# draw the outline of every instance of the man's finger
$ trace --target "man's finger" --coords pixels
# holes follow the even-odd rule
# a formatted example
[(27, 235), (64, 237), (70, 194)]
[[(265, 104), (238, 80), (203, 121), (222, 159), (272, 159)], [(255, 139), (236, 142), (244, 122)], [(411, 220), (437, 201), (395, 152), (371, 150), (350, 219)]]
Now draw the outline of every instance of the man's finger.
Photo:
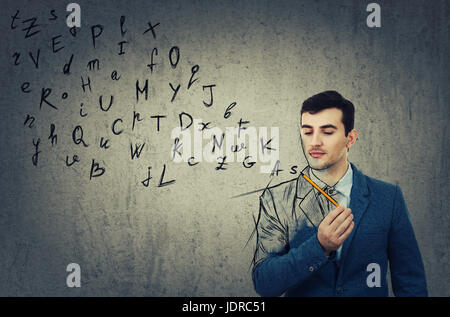
[(335, 233), (338, 237), (342, 235), (346, 230), (351, 223), (353, 219), (353, 215), (351, 214), (350, 213), (340, 225), (339, 225), (335, 231)]
[(330, 225), (337, 216), (342, 213), (345, 209), (344, 207), (340, 206), (333, 210), (324, 218), (324, 222), (328, 225)]
[(338, 240), (339, 245), (343, 245), (342, 244), (345, 240), (350, 234), (354, 227), (354, 222), (352, 221), (346, 230), (338, 239)]
[(332, 232), (336, 231), (336, 230), (345, 220), (351, 213), (351, 209), (347, 208), (336, 217), (330, 225), (330, 228)]

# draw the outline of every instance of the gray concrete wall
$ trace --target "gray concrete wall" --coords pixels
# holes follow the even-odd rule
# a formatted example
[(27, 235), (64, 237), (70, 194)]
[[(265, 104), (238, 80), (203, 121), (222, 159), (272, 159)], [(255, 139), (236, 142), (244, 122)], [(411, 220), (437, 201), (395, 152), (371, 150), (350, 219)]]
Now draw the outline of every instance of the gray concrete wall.
[[(290, 179), (289, 169), (293, 165), (305, 166), (298, 140), (298, 114), (301, 101), (322, 90), (336, 89), (355, 104), (358, 141), (351, 151), (349, 159), (368, 175), (400, 185), (407, 201), (426, 268), (430, 296), (449, 296), (449, 214), (445, 204), (449, 190), (449, 101), (450, 2), (446, 1), (377, 1), (382, 7), (382, 28), (366, 27), (367, 1), (80, 1), (82, 26), (74, 38), (65, 23), (65, 1), (2, 1), (1, 20), (1, 129), (0, 296), (50, 295), (73, 296), (255, 296), (250, 275), (253, 242), (244, 246), (253, 228), (253, 216), (258, 211), (258, 194), (231, 199), (236, 195), (264, 187), (270, 179), (269, 174), (259, 173), (260, 162), (247, 170), (240, 162), (228, 163), (226, 171), (216, 170), (217, 164), (202, 162), (194, 166), (171, 162), (172, 129), (179, 125), (179, 113), (184, 112), (222, 129), (235, 126), (240, 119), (255, 127), (280, 127), (279, 156), (282, 170), (273, 182)], [(66, 287), (66, 265), (73, 262), (81, 264), (82, 288)], [(24, 20), (37, 16), (40, 32), (26, 39)], [(72, 142), (72, 132), (77, 125), (82, 126), (84, 139), (88, 147)], [(168, 56), (172, 46), (180, 47), (180, 59), (176, 68), (171, 67)], [(149, 83), (148, 101), (142, 94), (136, 102), (136, 80), (142, 86), (147, 78)], [(106, 170), (102, 176), (90, 179), (92, 159)], [(104, 27), (93, 48), (90, 28), (98, 23)], [(146, 143), (139, 158), (131, 158), (129, 146)], [(42, 88), (53, 89), (48, 99), (57, 109), (40, 102)], [(215, 84), (213, 106), (205, 107), (202, 102), (209, 99), (209, 84)], [(99, 108), (101, 94), (106, 107), (112, 94), (115, 102), (106, 113)], [(153, 47), (158, 49), (153, 74), (148, 67)], [(100, 70), (91, 71), (86, 64), (95, 57), (100, 60)], [(199, 65), (196, 81), (187, 89), (193, 65)], [(33, 165), (34, 141), (40, 138), (37, 165)], [(165, 164), (164, 181), (175, 180), (171, 185), (157, 187)], [(117, 118), (123, 120), (116, 125), (123, 133), (115, 136), (110, 127)], [(169, 83), (182, 85), (174, 101)], [(91, 90), (81, 89), (81, 77), (91, 80)], [(74, 54), (70, 74), (63, 74), (63, 67)], [(133, 111), (139, 112), (142, 118), (132, 130)], [(69, 167), (65, 163), (67, 155), (70, 160), (76, 154), (80, 161)], [(55, 125), (56, 145), (49, 139), (51, 123)], [(126, 15), (124, 27), (127, 32), (121, 37), (119, 18)], [(101, 136), (110, 140), (108, 149), (99, 148)], [(35, 118), (33, 127), (23, 124), (28, 114)], [(230, 117), (224, 118), (225, 109), (236, 101)], [(150, 165), (152, 178), (147, 188), (141, 182), (147, 178)], [(40, 48), (39, 65), (35, 67), (29, 53), (36, 57)], [(155, 115), (165, 115), (157, 132)], [(18, 9), (19, 17), (11, 30), (11, 18)], [(115, 69), (121, 78), (114, 82), (109, 76)], [(23, 82), (29, 82), (30, 93), (21, 92)], [(65, 47), (53, 53), (52, 38), (58, 35), (56, 49)], [(126, 41), (123, 55), (119, 55), (119, 41)], [(154, 37), (148, 27), (149, 22), (156, 24)], [(57, 20), (51, 20), (50, 10), (55, 10)], [(18, 65), (14, 65), (16, 52), (20, 53)], [(81, 118), (80, 108), (89, 115)]]

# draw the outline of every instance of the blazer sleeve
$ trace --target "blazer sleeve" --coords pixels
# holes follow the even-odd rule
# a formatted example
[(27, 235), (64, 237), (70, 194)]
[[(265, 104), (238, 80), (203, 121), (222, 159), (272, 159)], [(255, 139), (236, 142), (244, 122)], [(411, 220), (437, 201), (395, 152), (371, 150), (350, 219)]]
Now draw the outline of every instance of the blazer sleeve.
[(296, 248), (289, 248), (289, 238), (287, 225), (282, 216), (278, 214), (274, 200), (270, 189), (266, 189), (260, 199), (260, 206), (258, 218), (256, 225), (256, 247), (253, 262), (252, 278), (255, 290), (258, 294), (264, 297), (280, 296), (293, 286), (297, 286), (301, 283), (329, 260), (325, 255), (317, 239), (317, 235), (313, 234), (309, 239)]
[(418, 245), (410, 219), (410, 216), (401, 190), (397, 185), (395, 194), (391, 228), (389, 234), (388, 252), (392, 284), (392, 288), (395, 296), (406, 296), (410, 297), (415, 296), (428, 296), (424, 267)]

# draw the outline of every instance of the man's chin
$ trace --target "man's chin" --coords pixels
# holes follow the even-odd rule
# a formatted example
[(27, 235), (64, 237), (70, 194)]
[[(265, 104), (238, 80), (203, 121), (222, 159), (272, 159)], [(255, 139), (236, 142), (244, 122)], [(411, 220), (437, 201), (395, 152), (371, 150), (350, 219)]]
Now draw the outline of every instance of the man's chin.
[(314, 170), (321, 171), (321, 170), (325, 170), (330, 166), (326, 163), (321, 163), (307, 162), (309, 163), (309, 167)]

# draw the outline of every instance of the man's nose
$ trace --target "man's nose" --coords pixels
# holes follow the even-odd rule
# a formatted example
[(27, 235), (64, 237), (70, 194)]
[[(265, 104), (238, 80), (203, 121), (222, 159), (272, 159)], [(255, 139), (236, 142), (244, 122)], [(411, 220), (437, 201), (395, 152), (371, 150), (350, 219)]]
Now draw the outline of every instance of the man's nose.
[(319, 133), (313, 133), (312, 139), (311, 142), (311, 146), (315, 147), (320, 146), (322, 145), (322, 141)]

